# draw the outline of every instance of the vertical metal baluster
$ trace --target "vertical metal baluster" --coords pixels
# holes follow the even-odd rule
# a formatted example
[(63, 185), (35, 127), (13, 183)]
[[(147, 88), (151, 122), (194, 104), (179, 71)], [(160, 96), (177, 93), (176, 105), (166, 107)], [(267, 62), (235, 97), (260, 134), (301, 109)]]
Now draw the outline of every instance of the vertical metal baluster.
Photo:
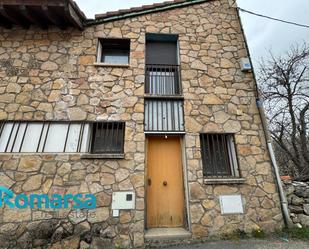
[(125, 124), (123, 121), (121, 124), (121, 134), (120, 145), (121, 145), (120, 149), (123, 154), (124, 152), (124, 146), (125, 132)]
[(223, 138), (222, 145), (223, 150), (225, 161), (226, 167), (227, 167), (230, 174), (232, 175), (231, 169), (232, 167), (231, 168), (231, 163), (230, 163), (227, 151), (227, 135), (222, 135), (222, 140)]
[(146, 104), (145, 108), (147, 108), (147, 118), (148, 118), (147, 122), (147, 126), (145, 127), (148, 127), (147, 130), (150, 130), (150, 110), (149, 105), (150, 107), (150, 101), (146, 101), (146, 103), (144, 104)]
[(169, 95), (174, 95), (173, 88), (173, 83), (174, 85), (173, 78), (173, 74), (174, 76), (173, 71), (173, 66), (169, 66), (169, 73), (168, 77), (169, 81)]
[[(176, 103), (176, 105), (178, 105), (177, 103), (178, 101), (175, 102), (173, 101), (170, 102), (171, 106), (171, 115), (172, 119), (171, 121), (172, 127), (172, 131), (175, 131), (176, 130), (175, 123), (176, 123), (175, 118), (176, 118), (175, 115), (174, 107), (174, 103)], [(178, 123), (179, 123), (179, 119), (178, 119)], [(177, 119), (178, 117), (178, 116), (177, 114)]]
[(206, 176), (207, 174), (207, 160), (206, 149), (205, 134), (200, 134), (200, 152), (202, 159), (203, 172), (203, 176)]
[(26, 122), (26, 125), (23, 135), (20, 146), (18, 152), (21, 152), (24, 140), (25, 136), (27, 132), (28, 126), (28, 122)]
[(151, 106), (152, 108), (151, 109), (152, 121), (151, 119), (152, 125), (152, 129), (154, 132), (154, 106), (155, 104), (153, 100), (150, 100)]
[(118, 140), (119, 139), (119, 135), (121, 123), (119, 122), (117, 122), (116, 133), (115, 142), (116, 140), (116, 151), (120, 153), (121, 153), (121, 147), (117, 147), (120, 146), (120, 144)]
[(217, 150), (218, 162), (218, 168), (220, 171), (220, 173), (218, 173), (222, 176), (225, 175), (224, 169), (224, 165), (222, 163), (222, 151), (220, 149), (220, 138), (219, 134), (217, 134), (215, 135), (216, 139), (216, 147), (215, 149)]
[(107, 142), (105, 144), (105, 150), (103, 151), (107, 152), (105, 151), (109, 152), (110, 150), (110, 148), (108, 147), (111, 143), (111, 140), (112, 126), (113, 123), (112, 122), (108, 122), (108, 126), (107, 133), (108, 131), (107, 136)]
[[(81, 140), (80, 145), (79, 152), (81, 152), (81, 150), (83, 142), (84, 137), (85, 125), (87, 124), (83, 123), (81, 127), (82, 130), (81, 135), (80, 142)], [(90, 138), (89, 140), (91, 140)]]
[(68, 126), (67, 130), (66, 135), (64, 146), (63, 151), (64, 153), (66, 151), (66, 147), (68, 138), (69, 130), (70, 132), (70, 127), (71, 123), (69, 123)]
[(102, 152), (104, 151), (105, 147), (104, 147), (106, 143), (107, 139), (107, 137), (108, 133), (107, 135), (108, 123), (106, 122), (102, 123), (100, 123), (101, 127), (101, 134), (102, 134), (100, 138), (99, 137), (100, 141), (102, 139), (103, 142), (100, 144), (101, 148), (99, 148), (99, 151)]
[(10, 152), (14, 152), (13, 151), (17, 137), (19, 132), (20, 126), (21, 123), (19, 121), (17, 124), (17, 130), (15, 135), (14, 138), (12, 146)]
[(77, 146), (76, 151), (76, 152), (80, 152), (81, 137), (82, 128), (83, 124), (81, 124), (80, 127), (79, 133)]
[(94, 134), (95, 129), (94, 127), (95, 123), (91, 123), (90, 125), (89, 123), (89, 131), (90, 131), (89, 133), (90, 135), (88, 143), (88, 152), (89, 152), (93, 153), (94, 151), (94, 144), (93, 146), (95, 138), (93, 137), (95, 137)]
[(173, 83), (174, 85), (173, 78), (173, 74), (174, 76), (173, 71), (173, 66), (169, 66), (169, 78), (168, 76), (169, 80), (169, 93), (170, 95), (174, 95), (173, 88)]
[(149, 78), (149, 72), (147, 64), (145, 67), (146, 67), (146, 82), (145, 89), (145, 93), (150, 93), (148, 92)]
[(3, 132), (6, 122), (4, 121), (2, 123), (1, 121), (0, 135), (0, 139), (1, 137)]
[(153, 72), (153, 68), (151, 64), (149, 67), (149, 69), (151, 74), (150, 75), (150, 92), (148, 93), (153, 94), (154, 94), (154, 90), (153, 79), (154, 73)]
[(42, 137), (45, 125), (45, 123), (42, 124), (42, 129), (41, 130), (39, 139), (36, 152), (40, 151), (39, 150), (39, 149), (41, 142)]
[(113, 126), (115, 126), (115, 122), (112, 122), (111, 127), (111, 143), (110, 141), (111, 146), (110, 151), (113, 152), (115, 147), (114, 132), (115, 127)]
[(8, 147), (10, 143), (11, 137), (14, 130), (15, 126), (16, 123), (14, 122), (9, 136), (7, 144), (5, 150), (6, 153), (8, 148)]
[(214, 160), (213, 176), (216, 176), (218, 172), (218, 167), (217, 162), (218, 164), (215, 148), (215, 144), (214, 135), (210, 135), (210, 136), (212, 143), (213, 158)]
[(162, 69), (159, 67), (158, 69), (159, 73), (160, 87), (159, 94), (161, 95), (163, 90), (162, 89)]
[(82, 142), (83, 142), (82, 138), (84, 133), (85, 126), (84, 122), (81, 126), (79, 133), (78, 140), (78, 152), (80, 152), (82, 147)]
[(48, 135), (50, 127), (50, 124), (52, 123), (48, 122), (47, 132), (46, 133), (43, 146), (42, 151), (43, 153), (45, 151), (45, 147)]
[[(209, 168), (209, 172), (213, 172), (213, 163), (210, 151), (210, 145), (209, 136), (210, 135), (206, 134), (204, 135), (207, 142), (207, 148), (206, 146), (208, 157), (206, 161), (206, 163), (208, 162), (210, 167)], [(206, 173), (209, 175), (211, 175), (211, 173)]]

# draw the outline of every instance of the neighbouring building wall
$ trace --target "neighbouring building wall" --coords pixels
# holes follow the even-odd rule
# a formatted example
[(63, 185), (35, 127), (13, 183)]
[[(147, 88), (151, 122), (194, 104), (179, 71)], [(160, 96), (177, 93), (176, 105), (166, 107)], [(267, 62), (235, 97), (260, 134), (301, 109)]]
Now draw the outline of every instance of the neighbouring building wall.
[(294, 224), (298, 226), (308, 226), (309, 224), (309, 183), (307, 182), (302, 182), (286, 180), (283, 180), (283, 185), (285, 192), (287, 196), (288, 205), (290, 213), (290, 217)]
[[(248, 57), (236, 9), (229, 7), (228, 1), (211, 1), (206, 3), (149, 14), (89, 27), (83, 31), (54, 29), (42, 30), (35, 28), (24, 30), (17, 28), (12, 30), (0, 29), (0, 120), (120, 120), (126, 122), (125, 143), (125, 158), (109, 160), (101, 159), (81, 159), (80, 154), (31, 154), (0, 154), (0, 183), (18, 193), (94, 193), (98, 200), (98, 208), (94, 210), (95, 215), (78, 219), (76, 215), (68, 216), (70, 210), (61, 210), (59, 219), (49, 210), (33, 210), (13, 211), (6, 208), (0, 208), (0, 243), (19, 244), (30, 243), (34, 246), (48, 243), (51, 235), (64, 237), (81, 234), (81, 240), (91, 243), (116, 243), (122, 247), (142, 246), (144, 242), (145, 196), (145, 137), (143, 129), (144, 110), (145, 32), (179, 34), (179, 46), (182, 82), (185, 107), (185, 142), (186, 172), (188, 176), (190, 221), (194, 238), (223, 234), (239, 229), (247, 231), (259, 228), (270, 230), (282, 225), (282, 218), (279, 199), (264, 138), (260, 117), (255, 102), (255, 87), (252, 73), (242, 73), (238, 62), (241, 57)], [(244, 184), (204, 185), (199, 136), (199, 132), (235, 132), (237, 154), (242, 177), (246, 179)], [(98, 37), (131, 38), (130, 67), (126, 68), (95, 66)], [(119, 219), (111, 217), (111, 195), (114, 190), (136, 190), (136, 209), (131, 211), (121, 211)], [(242, 194), (245, 214), (235, 215), (221, 215), (219, 199), (220, 194)], [(65, 243), (78, 244), (80, 237)], [(56, 223), (60, 218), (64, 223)]]

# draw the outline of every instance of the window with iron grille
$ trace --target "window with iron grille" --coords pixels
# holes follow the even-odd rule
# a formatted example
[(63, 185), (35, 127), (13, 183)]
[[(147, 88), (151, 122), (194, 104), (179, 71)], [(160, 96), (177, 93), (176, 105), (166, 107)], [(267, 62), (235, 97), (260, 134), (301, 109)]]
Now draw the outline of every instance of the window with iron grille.
[(215, 177), (216, 178), (239, 177), (239, 171), (238, 167), (235, 147), (234, 140), (234, 136), (231, 134), (200, 134), (201, 147), (201, 151), (203, 166), (203, 173), (204, 177), (209, 178)]
[(107, 122), (103, 123), (94, 123), (93, 125), (92, 153), (98, 154), (103, 153), (111, 154), (118, 153), (120, 153), (119, 154), (124, 152), (124, 143), (125, 123), (123, 122)]
[(124, 128), (125, 126), (123, 122), (82, 122), (53, 122), (19, 121), (7, 121), (0, 123), (0, 153), (87, 153), (110, 154), (123, 153)]

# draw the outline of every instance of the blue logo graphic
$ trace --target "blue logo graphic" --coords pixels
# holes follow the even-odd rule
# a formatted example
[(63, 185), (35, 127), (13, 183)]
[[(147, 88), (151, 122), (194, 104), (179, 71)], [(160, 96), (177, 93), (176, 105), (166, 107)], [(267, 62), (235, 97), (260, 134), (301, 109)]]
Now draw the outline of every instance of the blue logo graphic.
[(0, 207), (5, 205), (10, 208), (24, 209), (28, 207), (32, 208), (49, 208), (53, 209), (70, 208), (70, 204), (73, 209), (92, 209), (96, 208), (96, 197), (92, 194), (75, 194), (77, 195), (69, 194), (62, 195), (58, 194), (52, 194), (50, 198), (47, 194), (30, 194), (29, 196), (25, 194), (19, 194), (14, 197), (14, 193), (10, 190), (0, 185)]

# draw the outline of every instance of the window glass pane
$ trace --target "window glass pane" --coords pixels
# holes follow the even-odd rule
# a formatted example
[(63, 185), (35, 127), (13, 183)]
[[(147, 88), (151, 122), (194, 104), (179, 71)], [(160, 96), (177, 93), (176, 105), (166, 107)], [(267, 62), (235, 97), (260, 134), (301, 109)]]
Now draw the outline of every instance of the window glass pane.
[(65, 152), (76, 152), (77, 150), (79, 138), (79, 135), (81, 131), (82, 125), (80, 124), (71, 124), (69, 127), (69, 131), (67, 139), (66, 147)]
[(28, 123), (28, 125), (24, 139), (23, 146), (22, 144), (21, 152), (36, 152), (40, 137), (41, 132), (43, 125), (42, 123)]
[(4, 124), (4, 125), (0, 139), (0, 152), (5, 152), (5, 151), (8, 141), (11, 131), (13, 127), (13, 123), (11, 122), (7, 123)]
[(84, 127), (83, 138), (81, 146), (81, 151), (79, 152), (88, 152), (89, 150), (89, 142), (91, 134), (90, 130), (90, 126), (89, 124), (85, 124)]
[(102, 57), (102, 61), (105, 63), (116, 64), (128, 64), (129, 62), (128, 55), (128, 51), (124, 51), (118, 50), (120, 51), (114, 50), (104, 50), (103, 53)]
[(64, 148), (65, 141), (68, 127), (68, 124), (51, 124), (48, 131), (44, 152), (63, 152)]

